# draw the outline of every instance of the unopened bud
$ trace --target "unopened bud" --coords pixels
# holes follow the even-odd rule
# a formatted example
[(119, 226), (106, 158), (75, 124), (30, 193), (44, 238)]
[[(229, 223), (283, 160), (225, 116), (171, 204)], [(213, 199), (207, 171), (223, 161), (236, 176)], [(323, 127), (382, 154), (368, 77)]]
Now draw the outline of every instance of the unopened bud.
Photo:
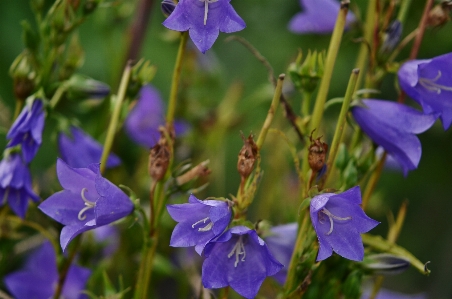
[(328, 150), (328, 145), (320, 140), (323, 137), (321, 136), (316, 139), (312, 139), (312, 135), (314, 131), (312, 131), (310, 136), (310, 140), (311, 144), (308, 150), (309, 151), (308, 160), (310, 167), (314, 172), (318, 172), (322, 170), (324, 166), (326, 154)]
[(452, 9), (452, 1), (443, 1), (439, 4), (435, 5), (429, 13), (427, 19), (427, 25), (431, 27), (439, 27), (444, 25), (450, 20), (450, 16), (449, 15)]
[(23, 101), (24, 100), (29, 96), (31, 95), (34, 89), (34, 82), (26, 77), (16, 77), (13, 84), (14, 92), (16, 99)]
[(402, 33), (403, 26), (401, 22), (397, 20), (394, 20), (385, 31), (383, 38), (383, 43), (381, 47), (381, 51), (384, 53), (391, 53), (399, 43)]
[(74, 74), (67, 83), (68, 88), (67, 93), (67, 97), (74, 99), (82, 99), (91, 98), (100, 99), (106, 97), (110, 92), (110, 87), (106, 84), (83, 75), (78, 74)]
[(310, 49), (307, 56), (302, 63), (302, 54), (300, 50), (296, 62), (290, 64), (288, 71), (292, 81), (297, 88), (304, 90), (308, 92), (313, 92), (316, 88), (319, 81), (322, 78), (324, 69), (324, 53), (315, 51), (311, 53)]
[(253, 171), (255, 162), (257, 158), (258, 152), (258, 148), (256, 144), (253, 139), (253, 135), (251, 133), (246, 140), (242, 133), (242, 137), (244, 144), (239, 153), (237, 167), (238, 171), (242, 178), (248, 178), (252, 171)]
[(384, 254), (376, 254), (368, 256), (367, 257), (363, 264), (364, 267), (369, 270), (376, 274), (389, 275), (394, 274), (398, 274), (408, 269), (410, 265), (410, 261), (406, 258), (390, 254), (382, 253)]

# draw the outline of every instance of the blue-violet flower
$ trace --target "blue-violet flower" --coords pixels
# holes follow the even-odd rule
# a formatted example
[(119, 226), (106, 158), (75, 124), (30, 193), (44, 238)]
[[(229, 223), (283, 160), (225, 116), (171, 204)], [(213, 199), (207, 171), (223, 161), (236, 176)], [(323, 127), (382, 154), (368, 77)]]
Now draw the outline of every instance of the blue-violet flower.
[[(53, 297), (59, 278), (56, 261), (56, 255), (52, 246), (48, 241), (33, 252), (27, 260), (23, 269), (7, 275), (4, 279), (5, 284), (7, 288), (16, 299), (47, 299)], [(85, 268), (74, 265), (71, 265), (68, 271), (62, 291), (62, 296), (66, 299), (81, 299), (89, 297), (81, 293), (84, 289), (90, 275), (91, 271)]]
[(230, 3), (231, 0), (181, 0), (168, 18), (162, 24), (169, 29), (177, 31), (189, 31), (190, 37), (199, 50), (203, 53), (210, 49), (219, 35), (219, 31), (229, 33), (240, 31), (246, 27), (245, 23), (241, 17), (237, 14)]
[[(332, 0), (300, 0), (300, 4), (303, 9), (301, 13), (296, 14), (289, 23), (289, 30), (295, 33), (304, 34), (308, 33), (325, 34), (331, 33), (334, 29), (336, 20), (340, 9), (340, 5), (338, 1)], [(346, 28), (355, 21), (355, 16), (349, 11), (346, 18)]]
[(332, 255), (333, 250), (338, 254), (345, 258), (356, 261), (362, 261), (364, 257), (364, 249), (360, 234), (367, 232), (380, 223), (368, 217), (361, 208), (361, 195), (359, 185), (339, 194), (329, 193), (320, 194), (312, 198), (310, 205), (310, 215), (313, 226), (317, 234), (319, 243), (319, 251), (317, 257), (317, 261), (323, 260)]
[(420, 160), (422, 151), (420, 141), (415, 135), (423, 132), (430, 128), (436, 120), (437, 116), (432, 114), (427, 115), (412, 108), (399, 103), (381, 100), (367, 99), (362, 101), (365, 107), (359, 105), (352, 108), (352, 113), (354, 118), (364, 132), (377, 144), (381, 146), (399, 163), (403, 170), (405, 177), (409, 171), (416, 169)]
[(195, 246), (196, 251), (201, 254), (206, 244), (214, 238), (220, 235), (226, 229), (230, 222), (232, 213), (229, 205), (226, 201), (212, 200), (206, 200), (202, 201), (198, 199), (192, 194), (189, 198), (189, 203), (181, 204), (168, 205), (167, 208), (170, 215), (175, 221), (179, 222), (174, 229), (170, 241), (170, 246), (177, 247), (186, 247)]
[(407, 62), (402, 65), (398, 72), (398, 77), (400, 86), (405, 93), (421, 105), (425, 113), (439, 113), (445, 130), (451, 126), (452, 122), (452, 53), (448, 53), (431, 59), (419, 60), (412, 60)]
[(42, 135), (45, 119), (45, 115), (43, 107), (43, 102), (39, 99), (34, 99), (31, 105), (26, 105), (21, 112), (11, 127), (6, 137), (10, 140), (8, 147), (12, 147), (21, 144), (22, 151), (25, 162), (28, 163), (34, 158), (42, 142)]
[(262, 283), (266, 277), (274, 275), (282, 269), (283, 265), (276, 260), (270, 252), (265, 243), (257, 234), (255, 231), (244, 226), (237, 226), (228, 230), (217, 239), (207, 244), (204, 253), (206, 257), (202, 267), (202, 282), (205, 288), (220, 288), (228, 286), (228, 285), (245, 298), (254, 298), (257, 294)]
[(29, 170), (20, 154), (16, 153), (7, 154), (0, 163), (0, 206), (4, 205), (7, 201), (12, 210), (21, 218), (25, 218), (28, 205), (28, 200), (31, 199), (35, 202), (39, 202), (39, 197), (32, 191), (31, 176)]
[[(59, 149), (62, 159), (70, 166), (76, 168), (80, 168), (93, 163), (97, 163), (100, 161), (103, 149), (103, 146), (82, 130), (74, 126), (70, 126), (71, 137), (62, 132), (59, 133), (58, 140)], [(116, 167), (121, 163), (120, 159), (114, 154), (110, 154), (106, 163), (108, 168)]]
[(57, 172), (58, 178), (64, 190), (56, 193), (39, 205), (39, 209), (50, 217), (64, 225), (60, 237), (60, 242), (63, 252), (70, 241), (82, 232), (111, 223), (131, 213), (133, 209), (133, 204), (126, 194), (106, 179), (101, 176), (99, 169), (99, 164), (92, 164), (86, 168), (73, 168), (68, 165), (62, 160), (58, 158), (57, 163)]

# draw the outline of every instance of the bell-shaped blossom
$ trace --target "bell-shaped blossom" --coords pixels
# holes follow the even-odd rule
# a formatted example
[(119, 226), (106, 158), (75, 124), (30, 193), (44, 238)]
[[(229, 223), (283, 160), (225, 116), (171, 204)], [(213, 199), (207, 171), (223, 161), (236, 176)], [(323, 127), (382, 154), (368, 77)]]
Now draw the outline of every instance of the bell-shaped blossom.
[(405, 93), (421, 105), (425, 113), (438, 113), (443, 124), (445, 130), (449, 128), (452, 123), (452, 53), (448, 53), (431, 59), (421, 60), (412, 60), (405, 63), (401, 66), (398, 72), (398, 77), (400, 86)]
[(367, 232), (380, 223), (368, 217), (361, 208), (361, 195), (359, 185), (339, 194), (331, 193), (326, 193), (320, 194), (312, 198), (310, 205), (310, 215), (313, 226), (317, 234), (319, 243), (319, 251), (317, 257), (317, 261), (321, 261), (331, 256), (333, 251), (345, 258), (356, 261), (362, 261), (364, 256), (364, 248), (360, 234)]
[[(7, 288), (16, 299), (47, 299), (53, 297), (59, 279), (56, 261), (56, 255), (52, 246), (49, 242), (45, 242), (28, 257), (24, 267), (20, 270), (7, 275), (4, 279), (5, 284)], [(91, 271), (85, 268), (74, 265), (70, 265), (62, 290), (62, 297), (66, 299), (84, 299), (89, 297), (81, 292), (85, 289), (85, 287), (90, 275)]]
[[(165, 125), (164, 106), (159, 93), (157, 89), (150, 85), (146, 85), (141, 88), (139, 98), (135, 105), (126, 118), (124, 126), (127, 133), (133, 141), (145, 147), (150, 148), (154, 147), (160, 138), (159, 126)], [(188, 125), (182, 121), (175, 121), (174, 126), (175, 134), (178, 135), (186, 132)]]
[(39, 202), (39, 197), (34, 193), (32, 189), (31, 176), (28, 168), (20, 154), (16, 153), (9, 153), (0, 163), (0, 206), (4, 205), (7, 201), (12, 210), (21, 218), (25, 218), (28, 205), (28, 200), (31, 199), (35, 202)]
[(372, 288), (367, 288), (363, 293), (360, 298), (363, 299), (368, 299), (372, 298), (377, 299), (426, 299), (428, 298), (427, 294), (423, 293), (415, 294), (408, 294), (400, 293), (393, 291), (385, 289), (380, 289), (375, 297), (372, 296)]
[(35, 99), (31, 105), (26, 105), (21, 112), (11, 127), (6, 137), (10, 140), (8, 147), (12, 147), (20, 144), (25, 162), (29, 163), (35, 156), (42, 142), (42, 136), (45, 120), (45, 113), (43, 107), (43, 102), (39, 99)]
[(109, 181), (101, 176), (99, 169), (99, 164), (92, 164), (86, 168), (73, 168), (68, 165), (62, 160), (58, 158), (57, 163), (57, 175), (61, 185), (65, 189), (52, 195), (39, 205), (39, 209), (50, 217), (64, 225), (60, 237), (60, 244), (64, 251), (70, 241), (82, 232), (105, 225), (120, 219), (131, 213), (133, 209), (133, 204), (126, 194)]
[(275, 279), (282, 285), (284, 284), (287, 276), (288, 268), (292, 255), (297, 237), (298, 225), (297, 223), (291, 223), (289, 224), (281, 225), (272, 227), (268, 236), (264, 238), (268, 248), (272, 254), (278, 261), (284, 265), (284, 268), (272, 277)]
[[(93, 163), (97, 163), (100, 161), (103, 149), (103, 146), (82, 130), (72, 125), (70, 129), (71, 137), (62, 132), (59, 133), (58, 140), (59, 149), (62, 159), (70, 166), (76, 168), (80, 168)], [(108, 168), (116, 167), (121, 163), (120, 159), (114, 154), (110, 154), (106, 163)]]
[[(340, 8), (340, 2), (333, 0), (300, 0), (300, 4), (303, 9), (301, 13), (296, 14), (291, 20), (289, 24), (289, 30), (295, 33), (304, 34), (308, 33), (323, 34), (327, 34), (333, 31)], [(346, 18), (346, 28), (355, 21), (355, 16), (349, 11)]]
[(180, 204), (168, 205), (167, 209), (170, 215), (175, 221), (179, 222), (174, 229), (170, 241), (170, 246), (177, 247), (186, 247), (195, 246), (196, 251), (201, 254), (206, 244), (214, 238), (220, 235), (226, 229), (230, 222), (232, 213), (229, 205), (226, 201), (212, 200), (206, 200), (202, 201), (198, 199), (193, 195), (190, 195), (188, 204)]
[(420, 142), (416, 135), (425, 131), (431, 127), (437, 118), (437, 115), (431, 114), (424, 114), (412, 108), (399, 103), (381, 100), (367, 99), (362, 101), (364, 106), (357, 105), (352, 108), (352, 113), (354, 118), (361, 128), (374, 142), (382, 147), (399, 163), (403, 170), (405, 177), (409, 171), (416, 169), (420, 160), (422, 151)]
[(254, 298), (257, 294), (261, 285), (267, 276), (272, 276), (279, 272), (284, 266), (276, 260), (269, 250), (265, 242), (257, 235), (256, 231), (244, 226), (237, 226), (231, 228), (215, 240), (206, 245), (204, 253), (206, 257), (202, 267), (202, 281), (205, 288), (220, 288), (229, 286), (245, 298)]
[(245, 23), (241, 17), (237, 14), (230, 3), (231, 0), (181, 0), (168, 18), (162, 24), (169, 29), (177, 31), (189, 31), (190, 37), (199, 50), (203, 53), (210, 49), (217, 38), (220, 32), (230, 33), (242, 30), (246, 27)]

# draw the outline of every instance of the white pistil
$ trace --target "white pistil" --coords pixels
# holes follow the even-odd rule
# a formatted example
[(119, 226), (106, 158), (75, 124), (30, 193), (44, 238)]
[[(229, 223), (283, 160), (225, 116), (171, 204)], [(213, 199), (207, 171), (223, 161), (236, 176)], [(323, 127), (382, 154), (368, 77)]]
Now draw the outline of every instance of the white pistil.
[(78, 219), (81, 221), (85, 219), (86, 219), (86, 215), (84, 213), (88, 210), (95, 207), (95, 202), (92, 202), (86, 199), (84, 192), (89, 190), (86, 189), (88, 188), (83, 188), (81, 191), (81, 195), (83, 202), (84, 200), (85, 207), (79, 211), (78, 215)]
[(204, 11), (205, 9), (204, 16), (204, 26), (206, 25), (208, 13), (208, 4), (211, 3), (219, 1), (217, 0), (201, 0), (199, 1), (204, 2)]
[(422, 86), (428, 90), (436, 93), (439, 94), (441, 93), (441, 90), (450, 91), (452, 91), (452, 87), (448, 86), (446, 86), (435, 83), (441, 76), (441, 71), (438, 71), (438, 75), (435, 78), (431, 79), (423, 78), (419, 78), (419, 82), (421, 86)]
[[(326, 235), (330, 235), (332, 233), (333, 229), (334, 223), (333, 219), (342, 221), (351, 220), (352, 218), (351, 216), (347, 217), (339, 217), (333, 214), (325, 208), (323, 208), (319, 213), (321, 212), (328, 216), (328, 217), (330, 221), (330, 229), (326, 234)], [(321, 223), (323, 222), (319, 219), (319, 220)], [(321, 216), (320, 214), (319, 216)]]
[[(231, 251), (228, 255), (228, 258), (231, 258), (235, 253), (235, 260), (234, 267), (237, 267), (239, 261), (245, 261), (246, 254), (242, 238), (242, 236), (241, 235)], [(244, 255), (243, 256), (240, 260), (240, 255)]]
[[(213, 222), (211, 222), (206, 225), (206, 226), (199, 228), (198, 227), (198, 231), (204, 232), (207, 231), (211, 230), (211, 229), (213, 226)], [(211, 219), (208, 217), (205, 218), (200, 220), (193, 224), (192, 223), (192, 228), (195, 228), (196, 225), (200, 223), (207, 223), (205, 222)]]

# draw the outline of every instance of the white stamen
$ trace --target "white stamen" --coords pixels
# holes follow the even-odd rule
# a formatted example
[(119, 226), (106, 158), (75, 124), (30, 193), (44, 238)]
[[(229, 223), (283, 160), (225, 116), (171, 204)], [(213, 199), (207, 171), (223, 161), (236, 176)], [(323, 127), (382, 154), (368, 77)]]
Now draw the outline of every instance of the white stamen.
[[(211, 222), (206, 225), (206, 226), (199, 228), (198, 227), (198, 231), (204, 232), (207, 231), (211, 230), (211, 229), (213, 226), (213, 222)], [(208, 217), (205, 218), (198, 221), (193, 224), (192, 223), (192, 228), (193, 228), (200, 223), (207, 223), (205, 222), (211, 219)]]
[(419, 81), (420, 85), (430, 91), (435, 92), (438, 94), (440, 94), (442, 90), (448, 91), (452, 91), (452, 87), (450, 86), (441, 85), (434, 82), (436, 82), (442, 76), (441, 71), (438, 70), (438, 74), (435, 78), (431, 79), (423, 78), (419, 78)]
[[(339, 217), (333, 214), (325, 208), (323, 208), (319, 213), (321, 212), (328, 216), (330, 221), (330, 229), (326, 234), (326, 235), (330, 235), (332, 233), (334, 225), (334, 223), (333, 219), (342, 221), (351, 220), (352, 218), (351, 216), (345, 217)], [(318, 221), (322, 223), (320, 220)], [(319, 216), (321, 216), (320, 213)]]
[(204, 16), (204, 26), (206, 25), (208, 13), (208, 4), (211, 3), (219, 1), (217, 0), (200, 0), (200, 1), (205, 3), (204, 6), (204, 11), (205, 9)]
[(86, 219), (86, 215), (84, 215), (85, 212), (90, 209), (95, 207), (95, 202), (92, 202), (86, 199), (84, 192), (89, 190), (86, 189), (88, 188), (83, 188), (81, 191), (81, 195), (83, 202), (84, 200), (85, 207), (79, 211), (78, 215), (78, 219), (81, 221), (85, 219)]
[[(228, 258), (231, 258), (235, 253), (235, 260), (234, 267), (237, 267), (239, 261), (245, 261), (246, 254), (242, 238), (242, 236), (241, 235), (231, 251), (228, 255)], [(240, 260), (240, 255), (244, 255), (243, 256)]]

